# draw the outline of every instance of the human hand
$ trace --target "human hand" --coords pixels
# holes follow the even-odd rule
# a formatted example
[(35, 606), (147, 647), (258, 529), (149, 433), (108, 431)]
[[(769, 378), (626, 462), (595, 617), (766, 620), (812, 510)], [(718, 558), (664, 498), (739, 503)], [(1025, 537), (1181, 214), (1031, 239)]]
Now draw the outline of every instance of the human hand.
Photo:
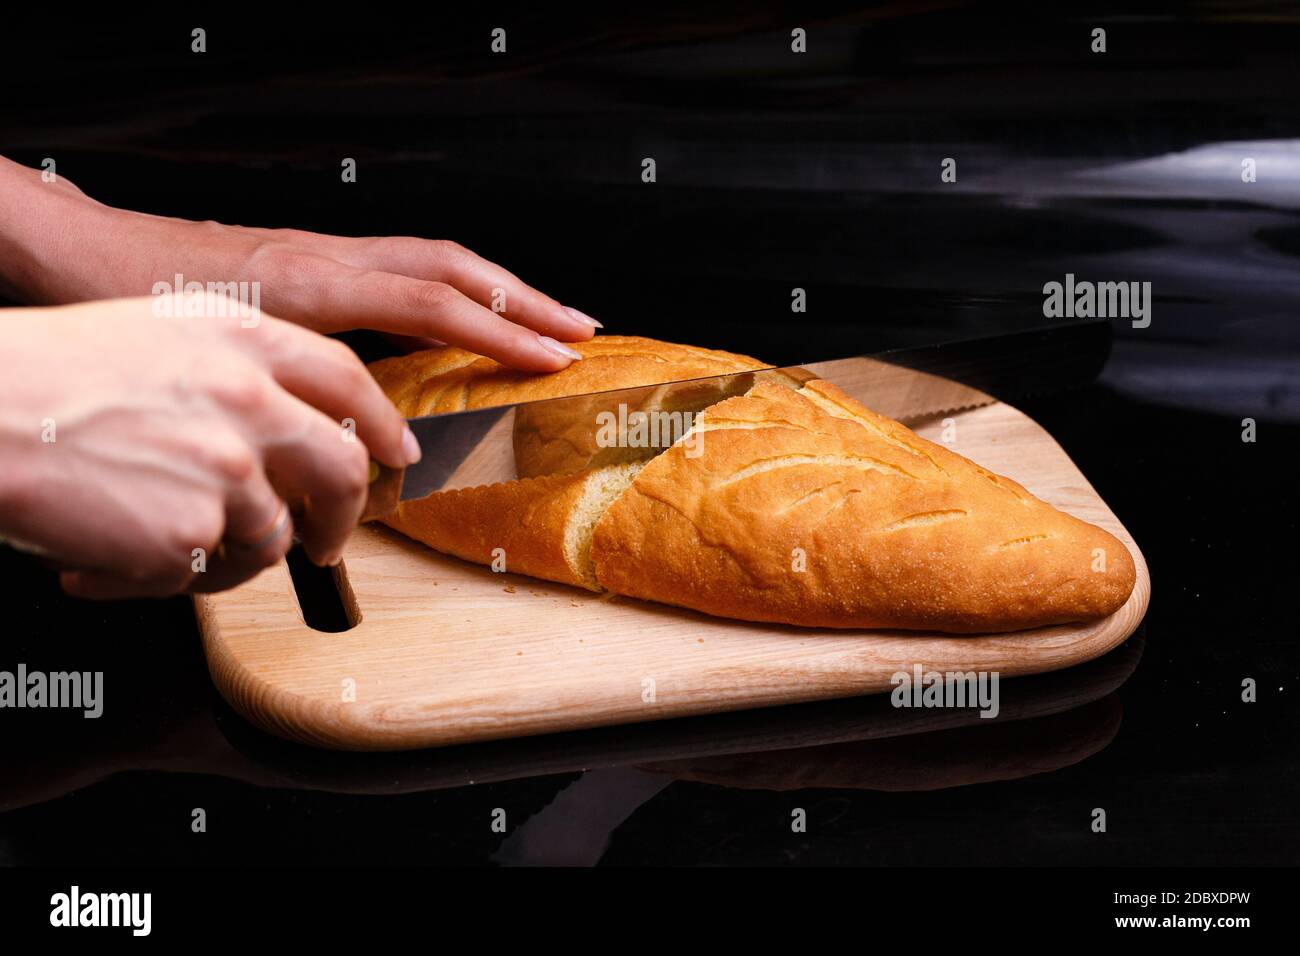
[[(0, 536), (13, 538), (63, 564), (62, 585), (73, 595), (96, 598), (160, 595), (231, 588), (282, 557), (290, 546), (295, 520), (307, 555), (318, 564), (334, 564), (366, 501), (371, 457), (398, 468), (419, 459), (418, 442), (360, 362), (343, 344), (262, 314), (241, 320), (219, 296), (186, 298), (186, 318), (159, 318), (153, 297), (52, 308), (0, 310), (0, 461)], [(306, 502), (302, 514), (289, 521), (286, 501)]]
[(561, 369), (582, 356), (562, 343), (590, 340), (600, 323), (540, 293), (504, 269), (453, 242), (406, 237), (339, 238), (297, 230), (252, 228), (161, 217), (108, 207), (91, 199), (62, 177), (44, 183), (40, 173), (0, 158), (0, 285), (22, 302), (49, 304), (149, 295), (161, 284), (171, 291), (178, 275), (187, 283), (249, 283), (259, 298), (254, 304), (271, 314), (319, 332), (366, 328), (409, 338), (414, 348), (445, 341), (525, 371), (547, 372)]

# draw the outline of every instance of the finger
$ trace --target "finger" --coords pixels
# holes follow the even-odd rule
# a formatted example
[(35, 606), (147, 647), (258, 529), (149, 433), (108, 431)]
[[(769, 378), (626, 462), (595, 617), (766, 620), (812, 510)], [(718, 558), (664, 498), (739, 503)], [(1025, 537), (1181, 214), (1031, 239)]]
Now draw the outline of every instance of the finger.
[(294, 253), (275, 260), (274, 298), (267, 292), (268, 308), (275, 314), (312, 328), (331, 331), (359, 328), (420, 337), (432, 337), (494, 359), (510, 367), (537, 372), (559, 371), (582, 355), (549, 336), (541, 336), (468, 299), (450, 285), (380, 271), (361, 269), (319, 255)]
[(222, 544), (233, 545), (244, 550), (251, 550), (262, 546), (285, 524), (288, 507), (272, 487), (263, 470), (259, 468), (229, 488), (226, 498), (226, 521)]
[(600, 323), (577, 310), (565, 306), (524, 282), (504, 268), (453, 242), (405, 237), (385, 237), (347, 240), (333, 254), (341, 261), (360, 268), (376, 270), (451, 285), (471, 300), (500, 314), (511, 321), (561, 341), (586, 341), (594, 335)]
[(369, 486), (370, 457), (366, 446), (353, 434), (288, 392), (278, 391), (269, 398), (261, 423), (259, 442), (268, 471), (281, 491), (304, 502), (304, 509), (297, 521), (304, 549), (311, 560), (320, 565), (333, 565), (341, 558), (343, 545), (362, 514)]
[(280, 561), (292, 545), (293, 525), (288, 506), (275, 492), (260, 469), (249, 481), (232, 489), (228, 497), (226, 535), (217, 551), (208, 562), (205, 571), (194, 578), (188, 589), (192, 594), (226, 590), (254, 577), (267, 567)]
[(400, 468), (418, 461), (421, 449), (404, 420), (355, 354), (346, 345), (290, 323), (264, 317), (257, 329), (233, 332), (236, 338), (256, 345), (272, 376), (281, 387), (332, 418), (341, 429), (346, 421), (375, 458), (391, 467)]
[(91, 600), (115, 600), (135, 598), (164, 597), (179, 593), (187, 586), (194, 575), (190, 573), (178, 572), (175, 576), (136, 577), (109, 571), (77, 569), (60, 571), (60, 584), (65, 593), (71, 596)]
[(70, 596), (90, 600), (110, 600), (144, 596), (139, 593), (139, 582), (134, 582), (111, 572), (76, 570), (65, 570), (60, 572), (59, 579), (62, 590)]
[(321, 293), (338, 308), (343, 304), (335, 298), (345, 296), (369, 317), (368, 325), (381, 330), (415, 336), (429, 336), (494, 359), (505, 365), (527, 371), (544, 372), (558, 371), (582, 357), (580, 353), (549, 336), (539, 335), (472, 301), (450, 285), (383, 272), (358, 270), (349, 281), (321, 289)]
[[(216, 552), (225, 523), (224, 510), (216, 499), (168, 501), (165, 495), (150, 496), (146, 488), (142, 500), (150, 502), (156, 528), (140, 527), (137, 538), (122, 537), (104, 542), (110, 545), (100, 561), (85, 552), (60, 573), (60, 583), (65, 592), (73, 596), (98, 600), (171, 596), (183, 592), (202, 567), (201, 560)], [(108, 502), (100, 502), (100, 507), (111, 506)]]
[(275, 498), (278, 508), (270, 520), (260, 525), (260, 529), (249, 536), (232, 537), (222, 542), (204, 574), (196, 576), (188, 589), (191, 593), (207, 593), (217, 591), (225, 591), (254, 578), (267, 568), (281, 561), (294, 543), (294, 525), (287, 503)]

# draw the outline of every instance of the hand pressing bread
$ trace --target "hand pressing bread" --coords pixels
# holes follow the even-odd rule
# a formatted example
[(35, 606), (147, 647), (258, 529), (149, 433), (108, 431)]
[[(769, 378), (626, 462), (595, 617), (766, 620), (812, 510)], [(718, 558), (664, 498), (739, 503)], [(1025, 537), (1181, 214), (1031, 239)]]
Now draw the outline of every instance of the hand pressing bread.
[[(963, 633), (1014, 630), (1107, 616), (1126, 601), (1136, 579), (1133, 561), (1123, 544), (1106, 532), (1054, 509), (1019, 486), (865, 408), (828, 382), (759, 381), (746, 395), (727, 398), (705, 409), (690, 437), (702, 453), (690, 454), (684, 440), (654, 458), (438, 494), (404, 504), (385, 523), (433, 547), (484, 564), (502, 548), (511, 571), (740, 619), (819, 627), (921, 629)], [(645, 385), (647, 377), (690, 378), (704, 365), (722, 372), (763, 368), (751, 359), (627, 337), (608, 337), (578, 346), (592, 357), (552, 377), (519, 377), (483, 360), (429, 353), (386, 361), (375, 376), (404, 414), (516, 401), (590, 391), (594, 371), (604, 389)], [(575, 461), (594, 461), (581, 447)]]
[(601, 323), (535, 289), (500, 266), (451, 241), (398, 236), (344, 237), (293, 229), (271, 229), (191, 221), (119, 209), (96, 202), (63, 177), (0, 160), (0, 293), (30, 304), (55, 304), (156, 294), (157, 285), (248, 283), (259, 292), (255, 305), (279, 318), (325, 334), (364, 327), (382, 332), (410, 349), (450, 342), (535, 373), (563, 369), (578, 356), (565, 343), (590, 339)]

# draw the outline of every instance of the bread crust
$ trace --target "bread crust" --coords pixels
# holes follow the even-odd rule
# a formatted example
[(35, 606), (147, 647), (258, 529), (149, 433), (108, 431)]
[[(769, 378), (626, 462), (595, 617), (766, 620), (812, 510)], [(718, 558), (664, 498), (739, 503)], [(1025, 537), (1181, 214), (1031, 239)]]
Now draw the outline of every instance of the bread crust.
[[(1110, 534), (1047, 505), (1010, 479), (998, 476), (860, 405), (828, 381), (815, 381), (799, 391), (762, 382), (749, 395), (721, 402), (703, 413), (703, 454), (690, 459), (679, 445), (650, 462), (596, 524), (591, 553), (599, 583), (618, 593), (739, 619), (834, 628), (919, 629), (966, 633), (1016, 630), (1107, 616), (1127, 601), (1135, 580), (1135, 566), (1125, 546)], [(1097, 548), (1106, 563), (1097, 571)]]
[(367, 368), (403, 416), (407, 418), (641, 386), (771, 367), (747, 356), (633, 336), (602, 335), (585, 342), (571, 344), (584, 358), (560, 371), (542, 376), (507, 368), (492, 360), (457, 348), (442, 347), (371, 362)]

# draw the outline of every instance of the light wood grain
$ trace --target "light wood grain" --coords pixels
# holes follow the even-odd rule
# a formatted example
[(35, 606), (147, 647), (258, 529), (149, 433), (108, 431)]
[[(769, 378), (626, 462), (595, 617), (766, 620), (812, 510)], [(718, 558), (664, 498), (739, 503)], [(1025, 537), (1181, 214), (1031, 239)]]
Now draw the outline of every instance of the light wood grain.
[[(1140, 624), (1151, 593), (1148, 571), (1136, 544), (1070, 459), (1044, 430), (1013, 407), (997, 404), (957, 414), (955, 450), (1019, 482), (1047, 502), (1111, 531), (1130, 548), (1137, 566), (1137, 587), (1125, 606), (1102, 622), (972, 638), (915, 633), (823, 631), (728, 621), (678, 609), (502, 574), (441, 555), (381, 527), (361, 527), (348, 545), (342, 571), (355, 603), (358, 626), (339, 635), (313, 631), (302, 620), (286, 565), (274, 567), (232, 592), (195, 599), (210, 669), (222, 696), (253, 722), (274, 733), (323, 747), (362, 750), (409, 749), (889, 691), (891, 675), (919, 663), (927, 670), (997, 671), (1004, 677), (1055, 670), (1095, 658), (1121, 643)], [(921, 434), (938, 441), (941, 421), (913, 426)], [(344, 702), (342, 690), (349, 679), (356, 684), (356, 701)], [(644, 680), (654, 680), (654, 702), (643, 701)]]

